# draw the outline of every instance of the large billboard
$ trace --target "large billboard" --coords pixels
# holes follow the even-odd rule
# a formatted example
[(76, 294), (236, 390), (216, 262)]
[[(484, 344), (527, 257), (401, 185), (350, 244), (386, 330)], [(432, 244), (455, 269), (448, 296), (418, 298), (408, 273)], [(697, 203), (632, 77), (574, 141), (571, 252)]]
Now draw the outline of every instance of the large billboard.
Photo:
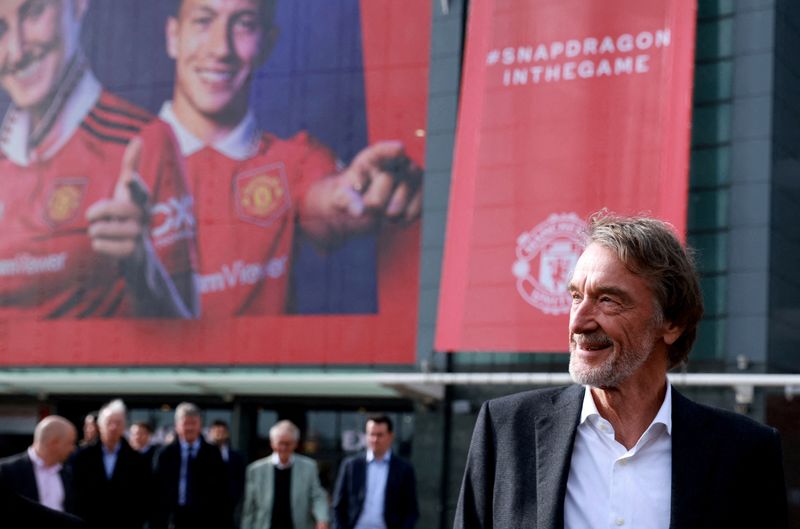
[(567, 319), (571, 301), (566, 285), (582, 248), (582, 232), (588, 215), (603, 208), (622, 214), (648, 213), (672, 222), (681, 234), (686, 229), (689, 141), (696, 6), (693, 1), (655, 0), (475, 0), (470, 3), (466, 51), (436, 337), (437, 351), (559, 352), (567, 350)]
[(422, 0), (401, 3), (390, 0), (117, 0), (112, 2), (60, 0), (8, 0), (0, 4), (0, 104), (4, 109), (0, 150), (0, 365), (189, 365), (407, 363), (415, 360), (419, 230), (427, 94), (430, 6)]

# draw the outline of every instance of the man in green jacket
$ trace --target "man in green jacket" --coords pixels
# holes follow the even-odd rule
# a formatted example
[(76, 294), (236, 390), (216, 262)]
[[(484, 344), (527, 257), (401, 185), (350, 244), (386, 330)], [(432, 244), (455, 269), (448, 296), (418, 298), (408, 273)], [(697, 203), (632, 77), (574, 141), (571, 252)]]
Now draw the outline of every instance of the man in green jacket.
[(311, 459), (294, 453), (300, 437), (300, 430), (287, 419), (274, 424), (269, 433), (272, 454), (249, 465), (246, 473), (245, 496), (242, 517), (241, 529), (329, 529), (329, 509), (327, 496), (320, 484), (316, 462)]

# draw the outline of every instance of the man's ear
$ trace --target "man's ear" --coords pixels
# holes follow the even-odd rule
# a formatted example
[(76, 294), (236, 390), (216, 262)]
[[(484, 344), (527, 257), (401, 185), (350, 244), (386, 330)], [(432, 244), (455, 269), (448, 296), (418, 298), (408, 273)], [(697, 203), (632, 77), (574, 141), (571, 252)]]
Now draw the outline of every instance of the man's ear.
[(169, 57), (173, 59), (177, 59), (178, 53), (178, 22), (177, 18), (170, 16), (167, 20), (165, 28), (166, 40), (166, 50)]
[(673, 323), (669, 321), (665, 321), (662, 327), (663, 339), (667, 345), (672, 345), (683, 333), (685, 326), (680, 326)]
[(263, 65), (269, 57), (275, 46), (280, 35), (280, 31), (278, 27), (273, 24), (269, 29), (265, 31), (262, 37), (263, 41), (261, 45), (260, 53), (258, 59), (258, 64)]

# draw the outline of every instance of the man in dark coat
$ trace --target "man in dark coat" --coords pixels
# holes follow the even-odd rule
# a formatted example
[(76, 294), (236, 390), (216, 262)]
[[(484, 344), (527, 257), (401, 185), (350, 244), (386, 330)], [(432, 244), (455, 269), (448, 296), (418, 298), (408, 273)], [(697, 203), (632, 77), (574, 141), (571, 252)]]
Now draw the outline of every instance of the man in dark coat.
[(113, 527), (121, 529), (141, 529), (147, 518), (149, 507), (150, 472), (145, 457), (131, 448), (123, 436), (126, 429), (126, 408), (121, 400), (114, 400), (101, 409), (98, 416), (99, 441), (80, 449), (73, 462), (75, 483), (76, 514), (87, 521), (90, 528), (100, 528)]
[(177, 438), (174, 442), (161, 448), (156, 454), (153, 469), (155, 502), (151, 525), (155, 529), (216, 529), (228, 527), (233, 523), (229, 498), (227, 473), (219, 449), (206, 442), (201, 435), (202, 423), (200, 410), (193, 404), (184, 402), (177, 406), (175, 414), (175, 427)]
[(703, 306), (698, 276), (691, 258), (669, 224), (648, 217), (622, 217), (601, 211), (592, 218), (587, 235), (589, 244), (577, 262), (569, 284), (572, 301), (569, 326), (570, 373), (576, 385), (563, 388), (536, 390), (489, 401), (483, 405), (475, 428), (455, 518), (454, 529), (502, 528), (507, 529), (576, 529), (613, 526), (655, 529), (752, 528), (778, 529), (787, 527), (787, 505), (778, 432), (746, 417), (694, 403), (670, 387), (666, 371), (685, 362), (695, 338)]
[(414, 469), (410, 464), (392, 453), (393, 431), (391, 419), (385, 415), (377, 415), (369, 418), (366, 424), (367, 452), (352, 457), (344, 461), (339, 471), (335, 487), (333, 500), (334, 516), (334, 529), (354, 529), (386, 526), (385, 529), (412, 529), (419, 516)]
[(30, 529), (34, 528), (51, 529), (85, 529), (86, 525), (82, 520), (72, 515), (48, 508), (17, 493), (5, 484), (0, 483), (0, 511), (2, 518), (2, 529)]
[(0, 482), (14, 492), (57, 511), (70, 511), (73, 507), (73, 491), (70, 468), (64, 464), (75, 449), (77, 431), (73, 424), (63, 417), (51, 415), (39, 422), (35, 428), (33, 444), (25, 452), (0, 460)]

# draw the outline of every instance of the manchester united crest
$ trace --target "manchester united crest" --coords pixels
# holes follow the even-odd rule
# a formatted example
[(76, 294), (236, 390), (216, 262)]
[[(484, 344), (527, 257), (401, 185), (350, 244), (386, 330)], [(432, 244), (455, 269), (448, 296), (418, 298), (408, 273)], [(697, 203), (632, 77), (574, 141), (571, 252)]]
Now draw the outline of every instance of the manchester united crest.
[(241, 219), (260, 225), (265, 226), (270, 224), (290, 207), (291, 203), (287, 181), (283, 164), (272, 164), (267, 166), (249, 170), (236, 176), (234, 180), (235, 190), (234, 197), (236, 211)]
[(80, 210), (83, 197), (86, 190), (86, 179), (71, 178), (69, 179), (60, 179), (55, 181), (46, 200), (44, 213), (46, 222), (52, 226), (63, 224), (75, 218)]
[(563, 214), (551, 214), (546, 220), (527, 232), (522, 233), (517, 239), (516, 258), (511, 271), (517, 280), (517, 290), (525, 301), (546, 314), (557, 315), (569, 312), (571, 298), (566, 286), (584, 246), (582, 235), (586, 224), (574, 213)]

